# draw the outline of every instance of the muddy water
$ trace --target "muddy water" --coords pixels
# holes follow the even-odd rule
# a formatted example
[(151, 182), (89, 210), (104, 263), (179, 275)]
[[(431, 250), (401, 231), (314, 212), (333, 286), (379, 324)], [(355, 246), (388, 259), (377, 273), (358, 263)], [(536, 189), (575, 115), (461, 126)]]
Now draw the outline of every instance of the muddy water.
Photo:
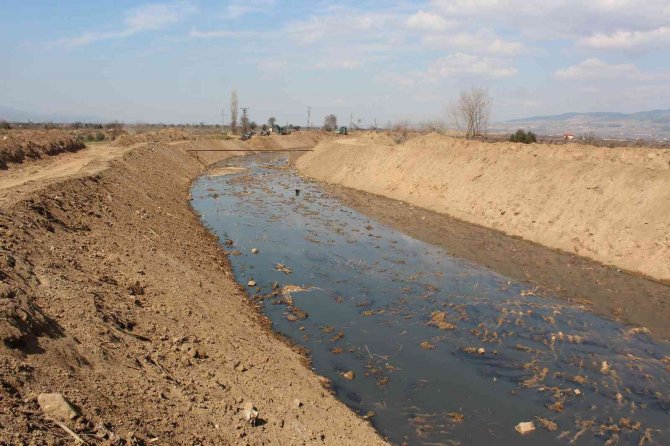
[[(472, 262), (453, 257), (441, 248), (425, 243), (371, 220), (325, 194), (318, 184), (303, 180), (281, 160), (268, 158), (239, 158), (234, 165), (248, 170), (228, 169), (229, 175), (201, 178), (192, 186), (193, 206), (226, 247), (239, 283), (255, 282), (248, 294), (262, 303), (277, 330), (309, 349), (315, 370), (330, 379), (339, 398), (363, 416), (367, 414), (377, 429), (396, 444), (647, 444), (670, 444), (670, 345), (654, 340), (641, 330), (630, 328), (557, 298), (536, 295), (533, 289)], [(536, 430), (524, 436), (514, 430), (521, 421), (534, 421)], [(281, 292), (292, 284), (308, 291)]]

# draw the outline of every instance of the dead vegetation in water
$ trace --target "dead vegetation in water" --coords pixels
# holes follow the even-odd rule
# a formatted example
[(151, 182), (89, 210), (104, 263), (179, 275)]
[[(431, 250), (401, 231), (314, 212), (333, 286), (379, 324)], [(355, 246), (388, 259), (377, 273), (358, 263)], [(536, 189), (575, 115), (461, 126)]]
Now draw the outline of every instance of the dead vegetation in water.
[(425, 325), (434, 326), (442, 330), (453, 330), (457, 327), (447, 320), (447, 313), (443, 311), (432, 311), (429, 322)]

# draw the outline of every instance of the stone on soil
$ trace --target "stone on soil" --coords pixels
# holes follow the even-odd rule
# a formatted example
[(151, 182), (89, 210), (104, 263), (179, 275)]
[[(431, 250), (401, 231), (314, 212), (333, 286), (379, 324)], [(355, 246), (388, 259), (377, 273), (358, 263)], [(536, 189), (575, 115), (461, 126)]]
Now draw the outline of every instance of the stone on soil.
[(66, 400), (62, 394), (56, 393), (41, 393), (38, 397), (38, 404), (45, 414), (55, 419), (63, 421), (73, 420), (79, 416), (80, 414), (70, 402)]

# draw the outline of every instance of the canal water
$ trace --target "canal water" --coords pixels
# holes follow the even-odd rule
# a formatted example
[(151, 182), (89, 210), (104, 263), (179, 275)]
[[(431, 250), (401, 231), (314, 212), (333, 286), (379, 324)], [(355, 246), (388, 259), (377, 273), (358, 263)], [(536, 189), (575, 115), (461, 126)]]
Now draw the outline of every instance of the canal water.
[[(192, 187), (192, 206), (228, 251), (236, 279), (247, 287), (250, 298), (260, 301), (276, 330), (308, 349), (315, 371), (331, 380), (335, 395), (396, 444), (427, 445), (647, 444), (670, 445), (670, 345), (653, 340), (642, 328), (624, 326), (559, 298), (540, 296), (527, 284), (516, 282), (478, 265), (450, 256), (439, 248), (372, 221), (327, 195), (318, 184), (302, 178), (287, 164), (287, 159), (275, 155), (229, 159), (229, 175), (204, 175)], [(521, 436), (515, 429), (517, 423), (533, 421), (536, 430)]]

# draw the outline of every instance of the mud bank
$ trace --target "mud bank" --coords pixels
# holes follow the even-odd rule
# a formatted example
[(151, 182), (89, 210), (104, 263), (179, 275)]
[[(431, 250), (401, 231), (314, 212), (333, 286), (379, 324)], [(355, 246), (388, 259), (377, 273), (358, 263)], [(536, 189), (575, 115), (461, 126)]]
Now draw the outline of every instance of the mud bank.
[[(21, 186), (21, 194), (0, 193), (0, 444), (71, 444), (72, 438), (57, 424), (45, 417), (36, 400), (40, 392), (61, 392), (82, 415), (64, 423), (91, 444), (179, 444), (188, 445), (251, 444), (385, 444), (371, 427), (328, 393), (322, 380), (306, 367), (304, 357), (275, 336), (232, 277), (225, 253), (188, 206), (188, 188), (207, 163), (221, 159), (221, 153), (190, 154), (185, 151), (224, 143), (191, 141), (176, 143), (150, 143), (130, 149), (96, 173), (87, 172)], [(260, 411), (256, 428), (243, 420), (243, 407), (250, 402)]]
[(302, 173), (315, 179), (381, 195), (497, 230), (541, 244), (664, 281), (670, 281), (670, 150), (621, 148), (613, 149), (574, 145), (563, 146), (535, 145), (530, 146), (508, 143), (484, 144), (428, 134), (399, 145), (380, 137), (374, 139), (362, 138), (323, 142), (295, 163)]
[(327, 192), (344, 204), (380, 222), (415, 238), (443, 248), (452, 255), (469, 260), (513, 279), (533, 285), (533, 292), (539, 295), (550, 295), (559, 296), (577, 305), (583, 305), (592, 311), (634, 327), (644, 327), (650, 330), (652, 336), (670, 342), (670, 326), (666, 323), (670, 317), (670, 303), (667, 298), (670, 293), (670, 285), (638, 276), (620, 272), (616, 269), (576, 255), (556, 250), (516, 237), (511, 237), (492, 229), (459, 220), (448, 215), (416, 207), (410, 207), (399, 201), (357, 190), (334, 185), (327, 185)]

